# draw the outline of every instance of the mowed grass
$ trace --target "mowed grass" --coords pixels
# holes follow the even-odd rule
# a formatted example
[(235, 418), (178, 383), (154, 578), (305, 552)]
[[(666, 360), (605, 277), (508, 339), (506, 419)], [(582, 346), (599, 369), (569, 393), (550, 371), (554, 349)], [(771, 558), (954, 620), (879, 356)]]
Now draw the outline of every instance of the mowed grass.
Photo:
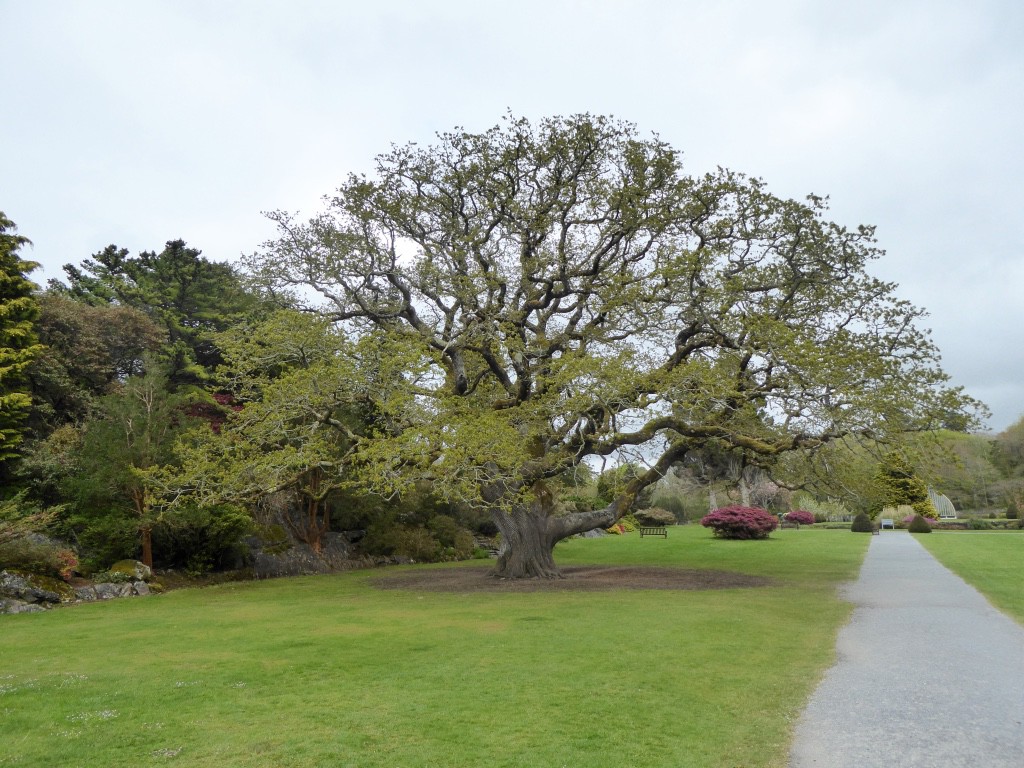
[(1024, 534), (1014, 531), (996, 533), (982, 532), (936, 532), (916, 537), (940, 562), (987, 596), (993, 604), (1013, 617), (1019, 622), (1024, 623)]
[(613, 768), (655, 766), (784, 766), (794, 720), (833, 656), (834, 638), (851, 609), (837, 598), (836, 584), (855, 578), (870, 538), (839, 531), (785, 530), (762, 542), (721, 542), (697, 525), (672, 529), (667, 540), (629, 536), (564, 542), (555, 552), (560, 563), (645, 564), (741, 571), (773, 578), (774, 586), (713, 591), (646, 591), (446, 594), (377, 590), (366, 583), (375, 571), (235, 584), (0, 618), (0, 766), (196, 766), (200, 767), (577, 766)]

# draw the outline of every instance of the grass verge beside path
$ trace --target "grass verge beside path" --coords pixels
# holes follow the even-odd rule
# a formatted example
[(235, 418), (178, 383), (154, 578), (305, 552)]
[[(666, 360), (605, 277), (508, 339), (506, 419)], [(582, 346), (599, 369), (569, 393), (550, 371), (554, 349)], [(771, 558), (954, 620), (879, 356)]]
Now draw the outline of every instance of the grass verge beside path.
[(835, 635), (850, 611), (837, 597), (836, 584), (855, 578), (870, 538), (840, 531), (782, 530), (765, 542), (721, 542), (697, 525), (672, 529), (667, 540), (631, 536), (563, 542), (555, 552), (560, 564), (647, 564), (740, 571), (776, 579), (773, 587), (708, 591), (614, 591), (598, 593), (456, 594), (376, 590), (365, 583), (371, 572), (234, 584), (0, 618), (0, 765), (118, 768), (175, 764), (201, 768), (392, 766), (635, 766), (784, 766), (792, 723), (832, 657)]
[(1024, 538), (1024, 534), (1017, 532), (937, 532), (916, 537), (940, 562), (987, 596), (993, 604), (1024, 625)]

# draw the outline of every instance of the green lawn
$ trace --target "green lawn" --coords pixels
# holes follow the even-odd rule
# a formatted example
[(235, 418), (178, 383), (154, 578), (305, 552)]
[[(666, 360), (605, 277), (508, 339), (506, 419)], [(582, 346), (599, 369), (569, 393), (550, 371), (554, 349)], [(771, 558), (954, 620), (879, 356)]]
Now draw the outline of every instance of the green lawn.
[(702, 527), (672, 528), (668, 540), (632, 536), (564, 542), (555, 553), (561, 563), (643, 563), (740, 571), (774, 578), (775, 586), (702, 592), (639, 591), (509, 594), (444, 594), (377, 590), (365, 584), (370, 572), (225, 585), (0, 619), (0, 765), (130, 767), (174, 764), (200, 767), (547, 766), (674, 766), (785, 766), (791, 726), (833, 655), (834, 638), (850, 609), (836, 598), (836, 584), (855, 577), (870, 538), (841, 531), (785, 530), (762, 542), (718, 542)]
[(937, 559), (983, 593), (998, 607), (1024, 624), (1024, 534), (1016, 531), (1002, 532), (936, 532), (916, 537)]

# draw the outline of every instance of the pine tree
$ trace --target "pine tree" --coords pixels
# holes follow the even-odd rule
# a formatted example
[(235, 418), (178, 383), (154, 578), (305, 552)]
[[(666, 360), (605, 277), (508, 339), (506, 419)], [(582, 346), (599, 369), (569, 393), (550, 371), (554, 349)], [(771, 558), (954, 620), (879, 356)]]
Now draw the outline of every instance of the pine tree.
[(892, 452), (886, 456), (876, 477), (876, 482), (879, 487), (880, 495), (886, 505), (895, 506), (910, 505), (919, 516), (931, 519), (938, 519), (938, 513), (928, 495), (927, 486), (915, 473), (911, 465), (899, 454)]
[(36, 262), (22, 260), (18, 255), (18, 250), (31, 241), (17, 234), (15, 224), (0, 211), (0, 463), (18, 456), (17, 449), (23, 438), (23, 424), (31, 405), (30, 389), (25, 370), (42, 349), (35, 334), (35, 324), (39, 316), (39, 306), (34, 294), (38, 287), (25, 276), (39, 266)]

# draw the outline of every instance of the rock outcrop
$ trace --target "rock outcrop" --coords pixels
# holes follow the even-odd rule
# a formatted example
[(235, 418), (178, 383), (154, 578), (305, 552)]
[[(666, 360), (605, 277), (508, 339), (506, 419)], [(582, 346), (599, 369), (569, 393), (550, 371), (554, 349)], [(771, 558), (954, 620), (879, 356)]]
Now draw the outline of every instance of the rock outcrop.
[(139, 595), (149, 595), (151, 590), (148, 584), (141, 580), (118, 583), (104, 582), (75, 588), (55, 578), (17, 572), (0, 571), (0, 614), (30, 613), (42, 611), (59, 604), (104, 600)]

